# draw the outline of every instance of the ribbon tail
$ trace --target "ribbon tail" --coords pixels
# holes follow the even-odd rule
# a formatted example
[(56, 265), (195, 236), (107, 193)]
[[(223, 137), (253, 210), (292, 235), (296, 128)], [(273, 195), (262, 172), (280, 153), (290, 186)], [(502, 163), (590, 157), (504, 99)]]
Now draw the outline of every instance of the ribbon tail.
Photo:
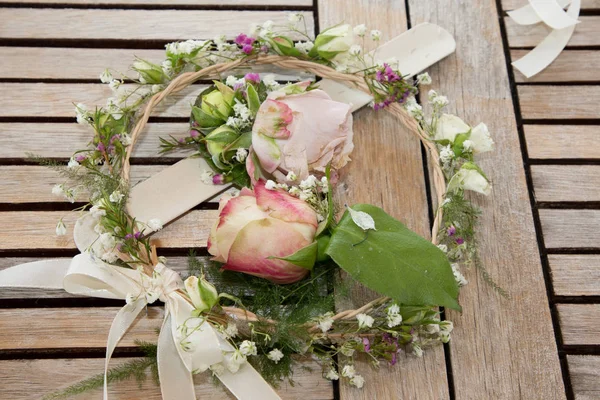
[[(543, 70), (548, 66), (557, 58), (568, 43), (574, 31), (575, 26), (570, 26), (566, 28), (558, 30), (554, 30), (537, 46), (531, 51), (520, 59), (513, 62), (512, 65), (520, 71), (524, 75), (529, 78), (537, 74)], [(580, 0), (573, 0), (567, 12), (567, 14), (575, 18), (579, 15), (580, 9)]]
[(104, 374), (104, 400), (108, 400), (108, 385), (107, 376), (110, 359), (114, 350), (121, 339), (136, 319), (139, 314), (147, 304), (145, 298), (141, 297), (133, 303), (126, 305), (120, 309), (113, 321), (108, 335)]
[[(542, 20), (531, 4), (522, 7), (511, 11), (508, 11), (507, 14), (514, 22), (520, 25), (531, 25), (536, 24), (543, 21)], [(572, 0), (558, 0), (557, 2), (560, 7), (563, 8), (570, 4)]]
[(71, 263), (71, 259), (57, 259), (53, 260), (45, 260), (21, 264), (16, 266), (4, 269), (0, 273), (0, 287), (21, 287), (51, 289), (63, 289), (63, 279), (69, 268)]
[(196, 400), (192, 373), (185, 365), (179, 355), (171, 327), (173, 316), (166, 310), (167, 314), (162, 325), (158, 341), (157, 356), (158, 369), (161, 391), (163, 400)]

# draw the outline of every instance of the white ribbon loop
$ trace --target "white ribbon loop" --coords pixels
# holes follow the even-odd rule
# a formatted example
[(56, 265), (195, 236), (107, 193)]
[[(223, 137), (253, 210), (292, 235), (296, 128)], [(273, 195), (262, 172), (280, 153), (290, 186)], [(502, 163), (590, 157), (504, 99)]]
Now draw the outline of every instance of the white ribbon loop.
[[(542, 42), (531, 51), (520, 59), (513, 62), (512, 65), (528, 78), (532, 77), (546, 68), (557, 58), (568, 43), (573, 34), (580, 10), (580, 0), (558, 0), (561, 2), (556, 4), (556, 0), (529, 0), (530, 4), (519, 9), (508, 13), (511, 18), (517, 23), (523, 25), (528, 25), (542, 21), (550, 26), (565, 26), (562, 28), (554, 29)], [(540, 5), (552, 2), (554, 6), (547, 6), (551, 8), (558, 7), (562, 13), (569, 17), (571, 21), (575, 21), (575, 23), (565, 25), (564, 21), (559, 23), (558, 19), (550, 16), (551, 11), (547, 11), (540, 13)], [(562, 11), (563, 4), (567, 6), (570, 2), (571, 4), (566, 14)]]

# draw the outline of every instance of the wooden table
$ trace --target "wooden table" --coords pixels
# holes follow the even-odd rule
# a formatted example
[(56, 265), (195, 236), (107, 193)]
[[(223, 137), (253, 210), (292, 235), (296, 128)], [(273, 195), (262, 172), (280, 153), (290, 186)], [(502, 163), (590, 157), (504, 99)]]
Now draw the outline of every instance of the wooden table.
[[(475, 199), (484, 212), (479, 236), (483, 261), (491, 276), (513, 296), (509, 301), (495, 294), (474, 269), (466, 273), (469, 284), (460, 292), (464, 313), (446, 312), (456, 327), (450, 344), (427, 352), (424, 358), (405, 357), (398, 366), (374, 371), (365, 364), (358, 366), (368, 381), (364, 390), (322, 380), (318, 369), (296, 371), (296, 386), (282, 385), (279, 391), (285, 399), (587, 399), (600, 399), (600, 148), (598, 141), (600, 90), (600, 0), (583, 0), (582, 18), (567, 49), (551, 67), (528, 82), (509, 65), (547, 34), (543, 26), (516, 27), (503, 13), (524, 3), (520, 0), (493, 1), (391, 0), (21, 0), (0, 5), (0, 268), (49, 257), (70, 257), (77, 254), (70, 236), (57, 237), (52, 234), (59, 217), (73, 227), (72, 205), (52, 196), (49, 190), (58, 179), (56, 173), (25, 160), (28, 152), (63, 161), (87, 143), (90, 134), (74, 122), (73, 103), (104, 104), (110, 90), (97, 79), (106, 66), (125, 72), (134, 55), (156, 62), (162, 58), (164, 43), (178, 39), (210, 38), (222, 32), (231, 38), (253, 22), (286, 19), (285, 11), (302, 10), (315, 30), (343, 21), (383, 30), (389, 38), (422, 21), (437, 23), (452, 32), (457, 41), (456, 53), (431, 69), (435, 87), (451, 99), (450, 109), (472, 124), (486, 121), (498, 146), (480, 160), (494, 182), (493, 196)], [(31, 399), (102, 371), (106, 333), (120, 302), (75, 297), (59, 291), (2, 290), (0, 314), (0, 399)], [(426, 174), (428, 168), (419, 143), (387, 115), (364, 109), (355, 115), (356, 151), (343, 179), (338, 201), (374, 203), (383, 207), (426, 236), (431, 213)], [(156, 157), (158, 137), (185, 131), (189, 100), (197, 93), (189, 90), (178, 104), (163, 108), (135, 152), (133, 175), (138, 179), (147, 178), (182, 156)], [(208, 202), (160, 233), (161, 253), (169, 256), (171, 265), (183, 271), (188, 248), (205, 247), (208, 227), (216, 212)], [(159, 307), (150, 307), (147, 317), (141, 318), (117, 349), (115, 360), (140, 356), (132, 348), (134, 338), (153, 340), (163, 314)], [(152, 383), (111, 385), (112, 399), (158, 399), (159, 391)], [(198, 398), (230, 398), (223, 389), (216, 388), (204, 377), (197, 378)], [(361, 303), (370, 293), (353, 293), (352, 302)], [(79, 398), (102, 398), (99, 390)]]

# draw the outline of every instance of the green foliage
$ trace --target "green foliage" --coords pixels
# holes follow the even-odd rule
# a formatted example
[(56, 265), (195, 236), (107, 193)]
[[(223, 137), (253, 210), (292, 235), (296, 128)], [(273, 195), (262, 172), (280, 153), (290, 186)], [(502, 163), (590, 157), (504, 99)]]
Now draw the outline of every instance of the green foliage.
[(369, 205), (356, 205), (352, 209), (365, 212), (373, 218), (377, 230), (365, 232), (353, 222), (348, 212), (346, 212), (332, 234), (327, 253), (339, 266), (364, 285), (403, 304), (420, 305), (444, 306), (459, 310), (461, 309), (457, 301), (458, 289), (451, 267), (445, 255), (433, 244), (410, 230), (404, 225), (387, 214), (380, 208)]

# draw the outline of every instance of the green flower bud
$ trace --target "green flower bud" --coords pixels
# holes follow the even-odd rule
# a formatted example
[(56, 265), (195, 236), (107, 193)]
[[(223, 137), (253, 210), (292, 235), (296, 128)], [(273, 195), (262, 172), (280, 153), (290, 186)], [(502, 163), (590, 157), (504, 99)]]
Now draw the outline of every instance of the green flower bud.
[(232, 128), (226, 125), (222, 125), (214, 130), (208, 134), (205, 138), (207, 144), (207, 148), (209, 152), (212, 156), (217, 156), (221, 154), (225, 148), (235, 141), (239, 136), (236, 131)]
[(202, 95), (202, 100), (201, 109), (207, 114), (212, 117), (221, 119), (226, 120), (231, 115), (233, 111), (230, 105), (233, 99), (229, 99), (223, 94), (219, 90), (215, 90), (203, 96)]
[(206, 280), (203, 276), (199, 278), (195, 276), (191, 276), (185, 280), (184, 284), (187, 292), (197, 312), (199, 313), (210, 310), (218, 301), (218, 294), (216, 288)]
[(164, 82), (165, 75), (161, 67), (155, 64), (153, 64), (141, 59), (138, 59), (133, 63), (132, 68), (139, 73), (140, 79), (141, 82), (147, 84), (160, 84)]
[(275, 51), (279, 54), (285, 56), (291, 56), (298, 57), (302, 54), (296, 49), (292, 40), (284, 36), (274, 36), (269, 41)]

